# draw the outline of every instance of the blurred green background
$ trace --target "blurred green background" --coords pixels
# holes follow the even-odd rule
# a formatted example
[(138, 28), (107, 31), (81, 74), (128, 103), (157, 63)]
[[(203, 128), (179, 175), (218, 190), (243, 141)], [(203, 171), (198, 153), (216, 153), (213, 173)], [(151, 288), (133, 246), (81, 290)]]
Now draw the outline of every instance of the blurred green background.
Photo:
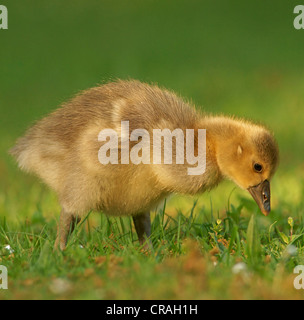
[(8, 30), (0, 30), (0, 108), (1, 114), (0, 137), (0, 165), (1, 187), (5, 190), (28, 178), (17, 171), (15, 162), (6, 154), (8, 150), (29, 125), (60, 105), (79, 91), (116, 78), (134, 78), (149, 82), (154, 82), (177, 92), (208, 112), (229, 114), (249, 118), (264, 123), (274, 131), (279, 143), (281, 154), (281, 164), (279, 172), (293, 172), (294, 177), (303, 176), (304, 104), (304, 30), (296, 30), (293, 26), (295, 1), (277, 0), (256, 1), (180, 0), (110, 0), (90, 0), (14, 1), (0, 0), (1, 4), (8, 7)]

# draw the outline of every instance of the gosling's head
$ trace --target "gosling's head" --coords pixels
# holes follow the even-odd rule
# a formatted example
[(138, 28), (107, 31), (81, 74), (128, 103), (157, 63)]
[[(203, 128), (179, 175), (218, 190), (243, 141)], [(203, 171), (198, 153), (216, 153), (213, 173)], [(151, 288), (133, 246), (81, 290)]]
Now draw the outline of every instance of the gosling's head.
[(218, 151), (218, 163), (221, 170), (224, 175), (233, 181), (242, 188), (248, 190), (258, 205), (264, 215), (268, 215), (270, 211), (270, 180), (278, 166), (279, 152), (277, 144), (272, 134), (266, 129), (260, 126), (243, 123), (237, 131), (235, 131), (235, 135), (231, 137), (227, 137), (226, 143), (222, 144)]

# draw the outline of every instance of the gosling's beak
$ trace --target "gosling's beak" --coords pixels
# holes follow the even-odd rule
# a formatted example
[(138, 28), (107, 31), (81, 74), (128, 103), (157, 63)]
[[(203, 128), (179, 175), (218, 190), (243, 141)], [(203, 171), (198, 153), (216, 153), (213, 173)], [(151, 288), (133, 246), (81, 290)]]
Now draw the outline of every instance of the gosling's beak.
[(266, 180), (255, 186), (248, 188), (249, 193), (251, 194), (254, 200), (255, 200), (263, 214), (266, 216), (269, 214), (270, 210), (270, 184), (268, 180)]

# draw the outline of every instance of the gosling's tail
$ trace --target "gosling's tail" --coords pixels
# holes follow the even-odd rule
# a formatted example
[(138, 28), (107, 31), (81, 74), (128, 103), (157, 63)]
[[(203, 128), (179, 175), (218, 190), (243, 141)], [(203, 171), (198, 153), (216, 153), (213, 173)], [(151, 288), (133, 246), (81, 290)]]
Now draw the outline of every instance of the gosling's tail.
[(15, 158), (17, 162), (19, 167), (23, 170), (27, 171), (31, 171), (31, 160), (33, 153), (33, 151), (31, 147), (30, 139), (26, 136), (19, 138), (16, 143), (8, 152), (11, 155)]

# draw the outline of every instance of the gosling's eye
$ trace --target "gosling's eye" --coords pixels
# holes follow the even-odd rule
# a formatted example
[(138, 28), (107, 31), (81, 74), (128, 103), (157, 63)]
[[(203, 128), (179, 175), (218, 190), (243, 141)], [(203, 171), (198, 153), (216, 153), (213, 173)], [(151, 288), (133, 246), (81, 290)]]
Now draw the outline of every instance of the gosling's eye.
[(263, 168), (261, 164), (257, 163), (255, 163), (254, 166), (254, 170), (259, 173), (262, 172)]

